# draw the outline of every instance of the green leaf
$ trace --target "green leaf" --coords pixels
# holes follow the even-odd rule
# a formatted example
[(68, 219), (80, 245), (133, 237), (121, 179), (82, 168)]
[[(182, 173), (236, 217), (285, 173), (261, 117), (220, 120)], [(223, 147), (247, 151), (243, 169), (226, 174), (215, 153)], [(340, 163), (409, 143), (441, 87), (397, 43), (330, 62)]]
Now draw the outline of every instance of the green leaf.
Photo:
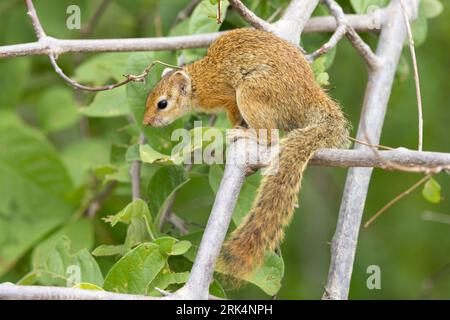
[(163, 208), (167, 205), (167, 201), (171, 196), (173, 194), (185, 184), (186, 184), (189, 180), (183, 167), (179, 166), (165, 166), (156, 171), (150, 180), (147, 189), (148, 204), (151, 212), (157, 213), (156, 216), (155, 223), (159, 223), (160, 215)]
[(104, 290), (100, 287), (96, 285), (91, 283), (87, 283), (83, 282), (83, 283), (76, 284), (73, 288), (83, 289), (86, 290), (102, 291)]
[(128, 205), (118, 213), (114, 215), (109, 216), (106, 218), (104, 220), (114, 226), (119, 222), (129, 225), (133, 218), (145, 218), (151, 224), (152, 218), (149, 209), (146, 203), (141, 199), (136, 199)]
[(79, 119), (78, 108), (75, 102), (73, 91), (65, 87), (56, 87), (45, 90), (40, 97), (37, 103), (37, 117), (40, 125), (45, 131), (50, 133), (61, 130), (76, 124)]
[[(187, 34), (197, 34), (217, 32), (220, 28), (222, 24), (218, 24), (216, 19), (217, 13), (217, 3), (215, 4), (211, 3), (210, 0), (204, 0), (196, 7), (191, 16), (188, 20), (188, 24), (187, 29), (185, 27), (184, 29)], [(187, 50), (182, 50), (180, 54), (184, 55), (187, 63), (197, 60), (200, 57), (205, 55), (206, 51), (205, 49), (191, 49)], [(221, 3), (221, 20), (222, 22), (225, 18), (229, 4), (227, 0), (223, 0)]]
[(183, 240), (178, 242), (173, 245), (172, 250), (169, 254), (172, 255), (182, 255), (186, 253), (191, 247), (192, 245), (189, 241)]
[[(242, 220), (251, 208), (259, 186), (261, 178), (259, 174), (254, 174), (254, 175), (247, 177), (242, 187), (234, 210), (232, 218), (233, 222), (237, 227), (241, 222)], [(209, 182), (211, 187), (216, 194), (218, 190), (221, 180), (223, 176), (223, 168), (219, 165), (214, 165), (210, 167), (209, 174)]]
[(108, 118), (113, 117), (124, 116), (129, 114), (129, 109), (126, 94), (126, 87), (120, 87), (115, 89), (111, 90), (104, 91), (97, 93), (92, 103), (87, 107), (80, 109), (80, 113), (86, 116), (91, 117), (95, 117)]
[(190, 242), (185, 240), (179, 241), (172, 237), (166, 236), (157, 239), (156, 238), (154, 242), (159, 245), (160, 249), (160, 251), (164, 254), (175, 256), (178, 255), (182, 255), (186, 253), (190, 248), (191, 247), (191, 243)]
[[(102, 54), (98, 54), (82, 63), (75, 71), (75, 75), (74, 78), (78, 81), (84, 83), (91, 83), (94, 85), (101, 85), (107, 83), (108, 80), (112, 79), (116, 81), (120, 81), (125, 79), (124, 76), (126, 73), (127, 62), (131, 54), (129, 53), (106, 53)], [(116, 89), (111, 91), (118, 90)]]
[(144, 145), (140, 145), (139, 148), (139, 153), (140, 159), (142, 162), (152, 164), (156, 163), (161, 164), (173, 164), (173, 162), (170, 155), (167, 155), (159, 152), (154, 149), (150, 146), (150, 145), (146, 144)]
[(79, 283), (86, 282), (101, 286), (103, 285), (103, 277), (99, 267), (94, 259), (86, 249), (82, 249), (74, 254), (70, 254), (70, 240), (66, 237), (62, 235), (55, 243), (52, 249), (44, 254), (36, 257), (33, 263), (33, 268), (32, 272), (36, 275), (35, 281), (42, 285), (66, 286), (71, 287)]
[(160, 288), (158, 289), (164, 290), (171, 285), (176, 284), (182, 284), (186, 283), (189, 277), (189, 272), (182, 272), (180, 273), (170, 273), (164, 274), (160, 273), (155, 279), (155, 280), (150, 283), (147, 289), (148, 294), (152, 296), (162, 296), (159, 292), (154, 289), (156, 288)]
[(63, 164), (56, 151), (42, 134), (24, 125), (14, 116), (7, 112), (0, 112), (0, 258), (0, 275), (13, 266), (16, 260), (21, 256), (37, 241), (49, 232), (68, 219), (73, 210), (66, 200), (66, 194), (71, 190), (72, 186), (69, 176)]
[(350, 0), (350, 2), (352, 6), (356, 13), (360, 14), (364, 14), (372, 12), (377, 9), (384, 7), (388, 4), (388, 0)]
[(108, 256), (119, 255), (123, 255), (125, 251), (125, 247), (122, 245), (101, 245), (99, 246), (93, 250), (92, 255), (95, 256)]
[(254, 284), (263, 290), (267, 294), (271, 296), (276, 295), (281, 287), (281, 281), (283, 277), (284, 271), (284, 263), (281, 257), (274, 253), (266, 253), (264, 264), (259, 268), (253, 271), (251, 275), (244, 280)]
[(444, 8), (442, 3), (438, 0), (423, 0), (421, 1), (424, 5), (425, 16), (430, 19), (430, 18), (434, 18), (441, 14)]
[[(151, 228), (152, 217), (146, 203), (140, 199), (136, 199), (115, 215), (104, 218), (105, 222), (109, 222), (111, 226), (115, 226), (119, 222), (129, 225), (128, 227), (124, 245), (121, 252), (117, 253), (123, 254), (128, 251), (133, 247), (146, 241), (148, 241), (154, 238)], [(103, 247), (102, 249), (104, 254), (105, 247)], [(120, 248), (116, 248), (117, 251)]]
[(53, 250), (58, 241), (64, 236), (70, 241), (72, 251), (75, 252), (84, 249), (91, 250), (94, 244), (94, 235), (93, 220), (86, 218), (82, 218), (72, 222), (70, 222), (52, 234), (46, 239), (40, 242), (38, 246), (35, 247), (32, 254), (32, 264), (35, 265), (42, 257), (47, 255), (52, 250)]
[(14, 58), (12, 59), (4, 59), (0, 60), (0, 74), (3, 75), (0, 79), (0, 108), (4, 107), (8, 107), (10, 108), (15, 107), (21, 96), (23, 91), (27, 84), (30, 73), (31, 65), (29, 58)]
[(165, 265), (166, 261), (162, 254), (160, 253), (158, 245), (151, 243), (144, 243), (135, 248), (123, 257), (112, 267), (105, 280), (104, 285), (104, 290), (115, 292), (135, 294), (147, 294), (147, 287), (155, 278)]
[(441, 200), (441, 186), (435, 179), (431, 178), (425, 183), (422, 193), (425, 199), (430, 202), (435, 204), (440, 202)]

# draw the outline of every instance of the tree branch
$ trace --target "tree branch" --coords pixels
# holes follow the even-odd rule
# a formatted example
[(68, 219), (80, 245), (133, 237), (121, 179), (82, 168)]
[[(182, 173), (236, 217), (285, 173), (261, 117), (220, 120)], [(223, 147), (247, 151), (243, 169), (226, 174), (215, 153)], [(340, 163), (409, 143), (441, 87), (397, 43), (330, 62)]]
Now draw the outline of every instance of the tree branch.
[(73, 288), (56, 287), (46, 286), (22, 286), (9, 283), (0, 284), (0, 300), (154, 300), (159, 298), (139, 295), (123, 294), (113, 293), (105, 291), (88, 290)]
[[(357, 139), (364, 140), (378, 144), (394, 77), (406, 34), (406, 28), (403, 20), (402, 9), (398, 0), (392, 0), (387, 9), (388, 14), (386, 18), (389, 22), (384, 25), (380, 37), (376, 55), (382, 61), (376, 69), (369, 69), (369, 79), (366, 91), (362, 113), (357, 135)], [(331, 260), (327, 284), (323, 299), (347, 299), (348, 295), (356, 248), (358, 235), (372, 171), (372, 168), (351, 168), (348, 173), (336, 229), (331, 248)], [(418, 1), (413, 0), (408, 2), (411, 12), (417, 12)], [(357, 145), (355, 149), (360, 150), (368, 150), (368, 146)]]
[[(207, 47), (224, 32), (195, 35), (169, 37), (111, 39), (80, 39), (76, 40), (60, 39), (47, 36), (42, 38), (38, 41), (29, 43), (12, 45), (0, 46), (0, 58), (37, 55), (48, 55), (52, 53), (56, 56), (67, 53), (87, 53), (110, 52), (154, 51), (185, 49)], [(362, 15), (346, 15), (348, 22), (355, 30), (363, 32), (379, 32), (385, 19), (384, 14), (381, 10), (370, 14)], [(337, 28), (335, 18), (331, 16), (312, 17), (305, 26), (303, 33), (332, 32)]]
[(351, 44), (358, 52), (364, 60), (369, 69), (375, 69), (379, 64), (379, 59), (372, 51), (370, 47), (364, 42), (347, 20), (343, 10), (337, 2), (333, 0), (322, 0), (336, 19), (337, 28), (328, 42), (311, 54), (306, 57), (310, 60), (313, 60), (319, 56), (324, 54), (337, 45), (344, 35), (346, 35)]

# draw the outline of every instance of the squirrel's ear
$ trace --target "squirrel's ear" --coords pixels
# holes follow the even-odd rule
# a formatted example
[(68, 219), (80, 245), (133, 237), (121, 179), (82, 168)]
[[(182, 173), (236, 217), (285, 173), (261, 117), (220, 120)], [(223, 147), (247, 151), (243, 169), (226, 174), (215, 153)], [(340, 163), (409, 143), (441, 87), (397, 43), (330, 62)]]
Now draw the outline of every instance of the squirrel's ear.
[(163, 77), (170, 72), (171, 72), (175, 69), (171, 68), (168, 67), (164, 69), (162, 73), (161, 77)]
[(177, 71), (172, 75), (173, 83), (183, 94), (185, 94), (189, 93), (191, 86), (191, 81), (189, 76), (184, 70), (180, 70), (178, 71)]

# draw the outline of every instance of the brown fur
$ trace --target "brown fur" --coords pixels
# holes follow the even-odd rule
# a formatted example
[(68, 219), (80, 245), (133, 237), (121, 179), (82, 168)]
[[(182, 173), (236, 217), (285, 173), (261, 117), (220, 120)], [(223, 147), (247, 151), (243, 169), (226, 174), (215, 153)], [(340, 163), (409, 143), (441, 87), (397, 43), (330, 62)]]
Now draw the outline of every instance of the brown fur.
[[(267, 32), (249, 29), (238, 29), (227, 33), (212, 44), (204, 58), (185, 67), (183, 71), (179, 71), (166, 75), (148, 97), (144, 124), (158, 125), (172, 121), (188, 111), (195, 110), (210, 112), (226, 111), (233, 126), (239, 126), (243, 119), (250, 128), (259, 129), (279, 129), (290, 131), (281, 143), (278, 172), (274, 175), (265, 176), (262, 182), (253, 206), (243, 222), (232, 234), (224, 246), (219, 262), (229, 274), (239, 277), (248, 275), (254, 267), (262, 263), (266, 250), (273, 250), (283, 238), (283, 230), (290, 222), (300, 187), (303, 171), (308, 161), (317, 149), (344, 146), (347, 142), (348, 124), (340, 108), (315, 81), (311, 68), (299, 50), (289, 43)], [(165, 110), (157, 110), (156, 105), (161, 96), (169, 96), (169, 107)], [(176, 83), (178, 86), (181, 78), (185, 91), (181, 93), (174, 89)], [(176, 82), (173, 76), (178, 73), (182, 73), (185, 77), (178, 77)]]

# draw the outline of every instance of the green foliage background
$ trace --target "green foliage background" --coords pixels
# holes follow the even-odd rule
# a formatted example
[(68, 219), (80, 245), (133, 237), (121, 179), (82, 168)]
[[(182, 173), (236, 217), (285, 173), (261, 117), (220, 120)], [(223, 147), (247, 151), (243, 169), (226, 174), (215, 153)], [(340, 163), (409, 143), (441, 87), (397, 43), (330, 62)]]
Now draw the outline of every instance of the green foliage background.
[[(111, 91), (94, 94), (74, 91), (54, 73), (46, 56), (0, 59), (0, 281), (67, 286), (156, 295), (155, 286), (175, 291), (186, 280), (223, 171), (223, 166), (195, 165), (191, 173), (160, 158), (171, 150), (170, 134), (172, 129), (182, 127), (191, 129), (195, 119), (208, 120), (204, 115), (189, 115), (165, 129), (149, 129), (128, 122), (133, 115), (141, 123), (146, 93), (157, 80), (162, 68), (155, 68), (145, 83), (136, 83)], [(433, 187), (431, 197), (441, 201), (436, 204), (427, 201), (418, 190), (391, 208), (369, 228), (361, 230), (352, 281), (350, 297), (355, 299), (450, 298), (450, 274), (444, 273), (429, 291), (424, 290), (428, 281), (450, 262), (450, 224), (423, 220), (425, 210), (450, 215), (450, 178), (444, 173), (435, 178), (442, 188), (440, 197)], [(282, 248), (282, 259), (274, 254), (267, 257), (265, 266), (253, 274), (248, 286), (238, 291), (224, 290), (218, 278), (211, 287), (211, 293), (234, 298), (267, 298), (276, 293), (279, 299), (316, 299), (321, 297), (327, 276), (330, 247), (347, 170), (336, 168), (310, 167), (307, 171), (298, 209)], [(450, 122), (449, 99), (450, 4), (442, 0), (443, 12), (437, 16), (440, 6), (437, 0), (423, 0), (419, 21), (414, 26), (424, 108), (424, 150), (450, 152), (448, 126)], [(93, 38), (148, 37), (210, 32), (246, 26), (241, 18), (230, 9), (221, 27), (214, 20), (215, 9), (208, 0), (204, 0), (190, 18), (176, 25), (177, 14), (190, 1), (172, 0), (111, 0), (94, 31), (86, 36)], [(125, 73), (139, 74), (155, 58), (173, 64), (182, 53), (189, 62), (203, 55), (204, 49), (147, 53), (65, 54), (59, 60), (62, 68), (80, 82), (98, 85), (120, 80)], [(320, 83), (331, 89), (330, 94), (341, 102), (353, 125), (357, 126), (367, 78), (365, 66), (351, 46), (344, 39), (336, 49), (314, 63), (313, 68)], [(382, 145), (417, 148), (417, 109), (409, 52), (405, 46), (390, 100), (382, 137)], [(366, 205), (364, 220), (420, 178), (419, 175), (375, 170)], [(0, 4), (0, 45), (36, 41), (22, 1), (2, 0)], [(36, 0), (35, 5), (45, 30), (50, 36), (73, 39), (82, 38), (79, 30), (69, 30), (65, 27), (67, 7), (75, 1), (52, 1)], [(158, 229), (159, 214), (175, 190), (177, 194), (173, 209), (176, 214), (189, 222), (189, 234), (183, 237), (167, 223), (162, 231)], [(145, 201), (131, 202), (131, 189), (128, 171), (132, 160), (144, 160), (141, 185)], [(246, 180), (233, 220), (236, 225), (250, 205), (259, 181), (259, 174)], [(245, 3), (261, 17), (268, 18), (280, 6), (286, 6), (288, 0), (249, 0)], [(114, 188), (95, 217), (86, 216), (86, 209), (92, 199), (108, 185)], [(340, 1), (346, 11), (364, 13), (373, 4), (384, 6), (388, 1)], [(381, 290), (367, 290), (367, 268), (370, 264), (381, 266)], [(101, 1), (78, 0), (83, 26), (89, 22)], [(302, 40), (305, 48), (311, 51), (325, 41), (329, 35), (305, 35)], [(137, 144), (140, 130), (146, 135), (150, 145), (139, 148)], [(82, 277), (74, 282), (68, 266), (78, 266)], [(375, 48), (377, 36), (364, 34), (365, 39)], [(217, 123), (218, 128), (226, 128), (227, 122), (222, 115)], [(315, 14), (326, 14), (325, 8), (319, 8)]]

